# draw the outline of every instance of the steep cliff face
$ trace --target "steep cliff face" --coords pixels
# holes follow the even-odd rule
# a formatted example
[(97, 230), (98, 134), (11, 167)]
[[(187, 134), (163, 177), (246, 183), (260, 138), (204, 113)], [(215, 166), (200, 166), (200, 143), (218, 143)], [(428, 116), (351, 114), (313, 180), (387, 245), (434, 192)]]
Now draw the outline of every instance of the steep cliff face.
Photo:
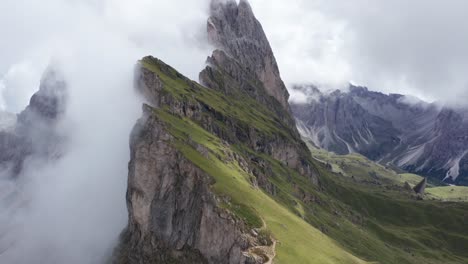
[[(146, 261), (187, 263), (266, 263), (275, 255), (270, 235), (258, 235), (268, 229), (251, 205), (246, 205), (242, 198), (233, 196), (222, 182), (236, 175), (242, 175), (245, 186), (231, 186), (234, 188), (253, 188), (259, 191), (258, 186), (273, 195), (277, 188), (271, 178), (275, 173), (274, 160), (302, 175), (313, 185), (319, 181), (310, 162), (310, 154), (301, 140), (295, 127), (282, 121), (264, 105), (251, 98), (248, 92), (243, 90), (235, 80), (216, 69), (208, 67), (205, 71), (210, 71), (205, 80), (218, 84), (217, 90), (207, 88), (187, 79), (159, 60), (147, 57), (139, 63), (136, 79), (137, 88), (144, 96), (148, 104), (144, 109), (144, 116), (135, 127), (132, 135), (127, 200), (129, 211), (129, 225), (122, 237), (122, 242), (116, 258), (118, 263), (149, 263)], [(205, 162), (219, 164), (213, 169)], [(225, 93), (224, 87), (230, 87), (229, 93)], [(216, 80), (207, 78), (216, 75)]]
[(407, 102), (405, 96), (396, 94), (388, 95), (370, 91), (366, 88), (351, 86), (348, 92), (337, 91), (330, 94), (324, 94), (309, 87), (297, 87), (310, 95), (310, 101), (305, 104), (293, 104), (292, 108), (302, 134), (317, 146), (341, 154), (346, 154), (356, 152), (362, 154), (371, 159), (387, 164), (391, 164), (406, 170), (429, 176), (436, 181), (443, 181), (451, 183), (466, 184), (465, 162), (468, 151), (467, 132), (467, 111), (462, 109), (441, 108), (436, 105), (423, 102)]
[(208, 60), (208, 65), (200, 74), (200, 80), (206, 87), (189, 80), (164, 63), (152, 57), (145, 58), (139, 63), (136, 73), (136, 88), (144, 97), (149, 105), (145, 106), (144, 116), (135, 127), (131, 142), (131, 154), (127, 200), (129, 211), (129, 224), (122, 236), (122, 242), (117, 252), (115, 261), (119, 263), (189, 263), (270, 263), (275, 254), (275, 244), (269, 232), (269, 224), (260, 213), (255, 201), (266, 199), (275, 206), (262, 190), (271, 195), (278, 194), (278, 184), (273, 178), (287, 176), (278, 174), (280, 168), (292, 171), (288, 174), (301, 175), (312, 186), (319, 184), (317, 174), (312, 164), (310, 153), (301, 139), (289, 110), (287, 91), (282, 81), (271, 49), (260, 24), (255, 18), (247, 1), (213, 1), (207, 30), (211, 41), (218, 48)]
[(242, 0), (237, 4), (235, 0), (215, 0), (211, 2), (211, 15), (208, 21), (208, 35), (211, 42), (219, 49), (225, 52), (229, 57), (233, 58), (250, 71), (254, 73), (255, 78), (263, 83), (267, 93), (278, 101), (285, 110), (289, 111), (288, 99), (289, 95), (285, 86), (281, 79), (277, 63), (267, 38), (261, 25), (255, 17), (247, 0)]
[[(247, 257), (242, 253), (247, 251), (249, 244), (247, 237), (242, 234), (242, 224), (226, 211), (218, 207), (217, 199), (210, 187), (212, 178), (184, 156), (182, 152), (175, 146), (177, 139), (170, 133), (166, 123), (155, 114), (156, 109), (145, 105), (144, 116), (137, 124), (132, 134), (131, 143), (131, 161), (129, 165), (129, 179), (127, 197), (130, 218), (128, 228), (124, 236), (126, 251), (121, 253), (120, 263), (246, 263)], [(204, 147), (193, 141), (192, 144), (203, 153)]]
[(42, 78), (39, 90), (32, 96), (29, 104), (24, 111), (19, 114), (16, 121), (13, 126), (6, 130), (0, 131), (0, 165), (2, 170), (8, 170), (14, 177), (21, 172), (25, 159), (32, 157), (43, 159), (53, 159), (60, 155), (62, 144), (64, 140), (63, 136), (57, 131), (57, 125), (65, 111), (66, 99), (66, 84), (61, 75), (51, 68), (45, 72)]

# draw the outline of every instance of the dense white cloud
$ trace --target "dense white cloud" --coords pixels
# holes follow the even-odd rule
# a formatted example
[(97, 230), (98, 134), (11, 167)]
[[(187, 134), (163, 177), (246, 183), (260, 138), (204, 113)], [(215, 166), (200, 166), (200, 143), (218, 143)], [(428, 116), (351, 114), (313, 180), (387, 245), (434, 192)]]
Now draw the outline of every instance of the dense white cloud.
[[(135, 51), (133, 60), (151, 54), (161, 58), (192, 78), (197, 79), (198, 73), (203, 66), (210, 49), (204, 41), (205, 25), (209, 0), (186, 1), (118, 0), (47, 0), (43, 1), (23, 0), (3, 0), (0, 4), (0, 9), (5, 10), (0, 17), (0, 35), (2, 39), (0, 43), (0, 79), (5, 87), (1, 91), (6, 110), (17, 112), (27, 104), (29, 97), (37, 87), (41, 73), (53, 58), (57, 59), (73, 56), (74, 49), (91, 47), (103, 53), (125, 53), (127, 50), (119, 50), (115, 41), (126, 42), (129, 48)], [(98, 36), (104, 34), (115, 39), (110, 39)], [(89, 59), (99, 63), (99, 57)]]
[(0, 263), (20, 264), (39, 263), (60, 263), (85, 264), (104, 263), (126, 222), (127, 216), (125, 197), (129, 156), (128, 139), (133, 125), (141, 114), (141, 103), (133, 90), (134, 65), (139, 58), (151, 54), (165, 60), (192, 78), (196, 78), (204, 65), (209, 49), (203, 37), (208, 5), (208, 1), (122, 0), (97, 1), (85, 0), (1, 0), (0, 7), (2, 14), (0, 18), (0, 91), (1, 95), (0, 106), (11, 112), (19, 112), (26, 106), (32, 93), (38, 89), (41, 75), (49, 64), (59, 68), (68, 84), (69, 100), (66, 114), (59, 127), (60, 133), (66, 135), (68, 140), (64, 156), (59, 160), (49, 164), (32, 160), (26, 161), (24, 174), (16, 182), (0, 171)]
[(410, 94), (430, 100), (464, 102), (468, 101), (468, 53), (465, 46), (468, 41), (468, 25), (465, 12), (468, 8), (468, 2), (461, 0), (442, 1), (436, 0), (416, 0), (412, 1), (400, 0), (391, 1), (383, 0), (354, 0), (350, 1), (332, 0), (250, 0), (269, 37), (281, 68), (283, 77), (288, 84), (300, 82), (312, 82), (322, 85), (336, 87), (351, 81), (357, 84), (366, 85), (375, 90)]
[[(351, 1), (329, 0), (250, 0), (255, 12), (262, 23), (274, 49), (284, 78), (287, 84), (312, 82), (327, 88), (338, 88), (346, 86), (349, 81), (381, 91), (409, 94), (430, 100), (453, 101), (466, 101), (468, 97), (468, 55), (464, 46), (468, 39), (468, 25), (464, 20), (464, 12), (468, 7), (468, 2), (461, 0), (443, 1), (433, 0), (397, 1), (375, 0), (355, 0)], [(209, 50), (199, 40), (203, 39), (208, 0), (188, 1), (178, 1), (78, 0), (34, 2), (25, 0), (15, 1), (7, 0), (2, 2), (2, 10), (9, 10), (8, 15), (0, 17), (0, 24), (14, 26), (1, 28), (0, 33), (9, 40), (0, 42), (0, 81), (16, 65), (26, 63), (45, 66), (50, 52), (43, 51), (57, 48), (56, 40), (66, 31), (73, 31), (81, 12), (99, 18), (98, 24), (127, 39), (136, 47), (161, 57), (195, 79)], [(31, 75), (3, 88), (5, 108), (15, 111), (27, 101), (27, 92), (33, 79), (37, 82), (37, 72), (35, 79)], [(24, 96), (9, 96), (17, 92), (23, 91)]]

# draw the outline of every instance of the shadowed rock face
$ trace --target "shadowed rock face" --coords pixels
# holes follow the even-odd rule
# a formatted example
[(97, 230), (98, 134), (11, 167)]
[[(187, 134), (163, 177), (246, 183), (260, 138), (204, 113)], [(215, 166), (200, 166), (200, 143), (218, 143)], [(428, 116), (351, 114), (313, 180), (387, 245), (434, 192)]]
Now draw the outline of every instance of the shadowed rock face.
[(424, 195), (427, 184), (427, 178), (424, 178), (420, 183), (416, 185), (413, 189), (417, 194)]
[(392, 94), (388, 95), (370, 91), (366, 88), (351, 86), (349, 92), (336, 91), (330, 94), (322, 94), (318, 89), (311, 87), (296, 87), (307, 93), (310, 97), (308, 102), (304, 104), (292, 104), (292, 110), (297, 120), (298, 127), (302, 135), (319, 147), (341, 154), (356, 152), (362, 154), (371, 159), (385, 163), (389, 163), (406, 170), (428, 176), (435, 180), (467, 185), (468, 181), (468, 112), (462, 109), (441, 108), (435, 105), (422, 102), (412, 104), (405, 102), (403, 95)]
[(127, 203), (129, 211), (129, 224), (122, 237), (122, 243), (119, 248), (114, 263), (192, 263), (196, 264), (209, 263), (246, 263), (246, 257), (241, 253), (248, 249), (248, 242), (244, 238), (241, 231), (241, 225), (230, 215), (218, 208), (216, 198), (210, 187), (211, 177), (185, 158), (170, 142), (174, 138), (168, 133), (164, 123), (153, 114), (154, 108), (146, 106), (143, 118), (139, 120), (132, 133), (131, 140), (131, 160), (129, 164), (129, 176), (127, 198)]
[(255, 17), (249, 4), (246, 0), (241, 0), (238, 5), (235, 0), (213, 0), (211, 3), (211, 15), (207, 23), (209, 40), (219, 49), (224, 51), (227, 55), (233, 58), (250, 71), (254, 73), (256, 78), (262, 82), (268, 94), (276, 99), (285, 110), (289, 111), (288, 99), (289, 95), (285, 86), (281, 79), (278, 67), (272, 50), (261, 25)]
[(66, 99), (66, 83), (57, 71), (50, 69), (43, 75), (39, 90), (31, 97), (29, 105), (18, 116), (15, 126), (8, 130), (0, 131), (0, 165), (3, 170), (8, 169), (13, 177), (17, 175), (21, 172), (25, 160), (29, 157), (48, 159), (53, 159), (60, 156), (63, 139), (57, 129), (57, 124), (65, 111)]
[(352, 98), (345, 93), (337, 91), (327, 96), (320, 96), (314, 103), (306, 104), (293, 104), (292, 109), (297, 119), (298, 127), (303, 136), (307, 137), (317, 146), (334, 152), (338, 154), (345, 154), (357, 152), (372, 158), (376, 159), (384, 155), (400, 143), (399, 131), (393, 127), (391, 122), (380, 117), (370, 113)]

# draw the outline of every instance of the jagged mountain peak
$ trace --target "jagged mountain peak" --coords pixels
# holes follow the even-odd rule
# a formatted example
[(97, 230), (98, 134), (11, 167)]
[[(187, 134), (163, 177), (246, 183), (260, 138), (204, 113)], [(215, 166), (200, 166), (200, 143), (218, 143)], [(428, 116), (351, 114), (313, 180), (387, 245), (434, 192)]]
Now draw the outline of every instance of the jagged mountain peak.
[(33, 156), (37, 158), (46, 160), (55, 158), (61, 156), (64, 139), (58, 129), (57, 124), (61, 119), (66, 109), (67, 85), (63, 76), (57, 68), (51, 66), (45, 72), (42, 77), (39, 90), (31, 96), (29, 105), (17, 116), (17, 120), (8, 130), (0, 131), (0, 170), (9, 170), (11, 175), (15, 176), (19, 175), (23, 168), (23, 164), (27, 158)]
[(24, 122), (30, 122), (27, 120), (32, 119), (41, 118), (47, 120), (55, 120), (59, 116), (64, 113), (65, 109), (67, 94), (66, 82), (63, 75), (57, 67), (50, 66), (44, 73), (41, 79), (39, 90), (31, 97), (30, 102), (26, 109), (21, 113), (19, 115), (18, 120)]
[(216, 0), (211, 1), (210, 15), (207, 25), (208, 37), (210, 42), (218, 49), (222, 50), (229, 56), (241, 64), (254, 73), (256, 78), (260, 80), (268, 94), (273, 97), (289, 112), (289, 107), (288, 102), (289, 94), (281, 78), (278, 66), (272, 50), (261, 24), (256, 18), (248, 1), (243, 0), (238, 3), (233, 0), (224, 1)]

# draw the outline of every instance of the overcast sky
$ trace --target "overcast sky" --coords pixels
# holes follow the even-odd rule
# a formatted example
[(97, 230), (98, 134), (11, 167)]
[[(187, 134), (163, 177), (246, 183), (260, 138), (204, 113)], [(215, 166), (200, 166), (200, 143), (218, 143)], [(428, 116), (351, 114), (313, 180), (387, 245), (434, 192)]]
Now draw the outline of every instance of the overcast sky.
[[(314, 83), (326, 88), (340, 88), (351, 82), (360, 85), (365, 85), (374, 90), (415, 95), (427, 100), (433, 100), (466, 102), (468, 98), (468, 27), (465, 13), (468, 8), (468, 1), (460, 0), (390, 0), (250, 0), (255, 12), (262, 23), (274, 49), (283, 77), (288, 86), (297, 83)], [(141, 56), (151, 53), (164, 59), (195, 80), (210, 50), (203, 41), (208, 0), (185, 1), (117, 0), (49, 0), (43, 1), (3, 0), (0, 4), (1, 10), (9, 10), (0, 16), (0, 95), (0, 107), (16, 113), (25, 106), (30, 95), (37, 87), (39, 78), (45, 66), (59, 52), (66, 53), (68, 35), (74, 35), (74, 30), (87, 30), (79, 26), (79, 20), (93, 20), (102, 28), (128, 40), (139, 49)], [(84, 34), (80, 31), (80, 40), (87, 41)]]
[(448, 100), (468, 103), (468, 24), (466, 18), (468, 7), (468, 1), (460, 0), (346, 0), (250, 0), (268, 35), (279, 62), (283, 77), (288, 84), (299, 82), (312, 82), (326, 86), (338, 87), (350, 81), (357, 84), (366, 85), (375, 90), (415, 95), (430, 100)]
[[(47, 65), (53, 61), (62, 61), (66, 58), (74, 58), (80, 51), (90, 48), (103, 54), (125, 53), (130, 54), (129, 50), (122, 49), (120, 45), (125, 45), (134, 55), (133, 62), (147, 55), (154, 55), (166, 61), (195, 80), (205, 63), (210, 50), (205, 41), (205, 33), (208, 6), (209, 0), (170, 0), (61, 0), (0, 0), (0, 18), (0, 108), (13, 112), (21, 111), (27, 104), (32, 93), (38, 89), (40, 77)], [(99, 57), (86, 58), (99, 64)], [(130, 71), (129, 76), (134, 74)]]

